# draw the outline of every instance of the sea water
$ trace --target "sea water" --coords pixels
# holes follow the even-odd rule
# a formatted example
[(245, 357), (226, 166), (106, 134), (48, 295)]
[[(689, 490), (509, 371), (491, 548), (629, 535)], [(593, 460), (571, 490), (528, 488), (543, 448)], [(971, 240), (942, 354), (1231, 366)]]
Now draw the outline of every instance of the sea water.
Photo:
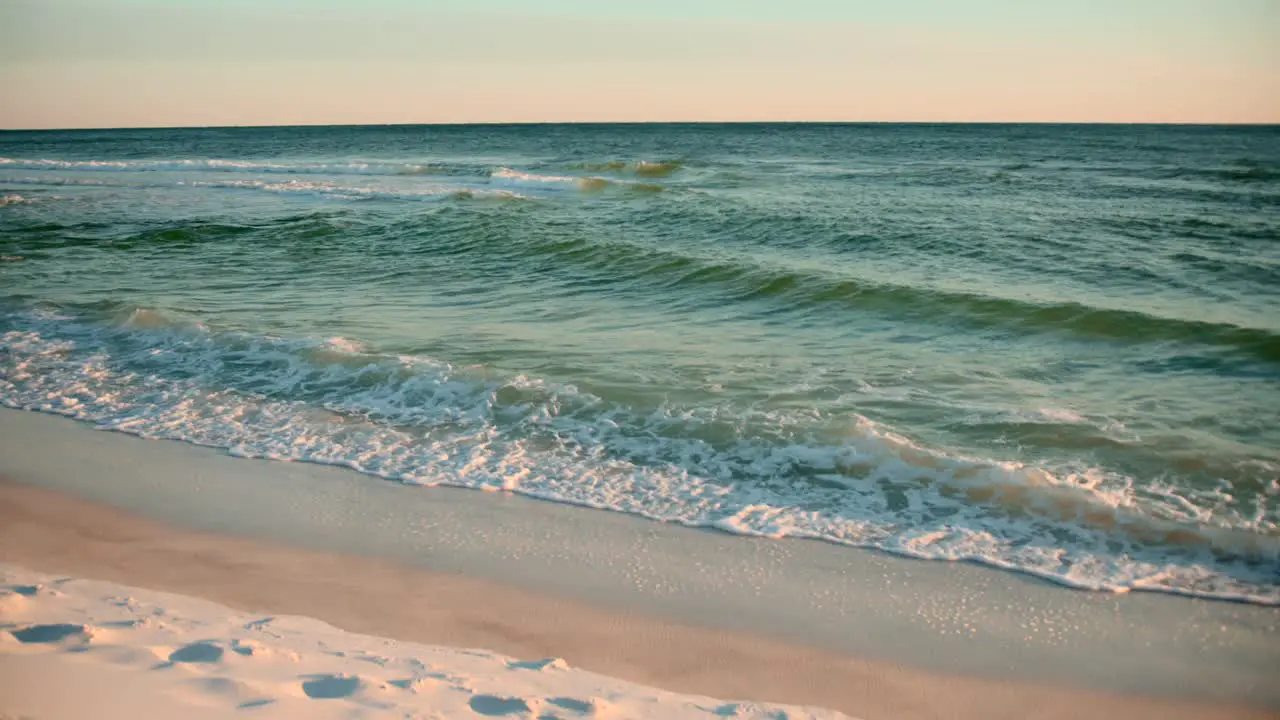
[(332, 463), (397, 482), (495, 489), (741, 534), (808, 538), (932, 559), (975, 561), (1097, 591), (1153, 590), (1280, 605), (1280, 127), (689, 124), (240, 128), (0, 133), (0, 403), (62, 414), (111, 430), (220, 447), (235, 455)]

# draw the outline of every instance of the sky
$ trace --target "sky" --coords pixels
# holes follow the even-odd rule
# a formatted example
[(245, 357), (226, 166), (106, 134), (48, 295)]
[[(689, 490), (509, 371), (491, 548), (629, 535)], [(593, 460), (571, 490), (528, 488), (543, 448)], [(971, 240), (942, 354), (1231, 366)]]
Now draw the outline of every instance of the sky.
[(501, 122), (702, 121), (1280, 122), (1280, 0), (693, 0), (0, 0), (0, 128)]

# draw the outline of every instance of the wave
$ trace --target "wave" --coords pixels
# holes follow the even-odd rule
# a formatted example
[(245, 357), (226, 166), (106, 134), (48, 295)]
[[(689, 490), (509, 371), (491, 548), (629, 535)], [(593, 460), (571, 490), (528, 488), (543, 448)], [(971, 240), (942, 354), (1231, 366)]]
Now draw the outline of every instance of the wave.
[(86, 186), (95, 187), (128, 187), (126, 183), (114, 183), (92, 178), (56, 177), (6, 177), (0, 178), (0, 182), (7, 184), (28, 185)]
[[(305, 194), (337, 200), (389, 200), (461, 199), (524, 200), (531, 198), (516, 191), (468, 185), (463, 181), (446, 184), (438, 183), (389, 186), (360, 185), (315, 179), (264, 180), (260, 179), (212, 180), (179, 180), (168, 182), (143, 183), (123, 181), (107, 181), (88, 178), (62, 177), (0, 177), (0, 182), (17, 185), (50, 186), (83, 186), (109, 188), (198, 188), (250, 190), (284, 194)], [(30, 198), (14, 195), (6, 198), (21, 198), (10, 203), (31, 202)]]
[[(1225, 323), (1156, 315), (1138, 310), (1100, 307), (1073, 301), (1038, 300), (977, 294), (867, 280), (813, 267), (784, 267), (772, 258), (768, 263), (751, 256), (716, 256), (618, 241), (600, 242), (582, 238), (542, 237), (524, 244), (505, 243), (502, 252), (512, 258), (555, 258), (565, 264), (564, 271), (579, 277), (585, 269), (602, 274), (617, 288), (639, 288), (649, 297), (654, 288), (700, 295), (703, 302), (721, 305), (727, 302), (769, 302), (783, 305), (787, 314), (804, 315), (813, 310), (842, 306), (861, 312), (875, 312), (898, 318), (1032, 334), (1060, 333), (1080, 338), (1129, 343), (1184, 343), (1190, 346), (1220, 348), (1250, 359), (1280, 364), (1280, 331)], [(477, 252), (491, 253), (494, 249), (483, 243), (471, 248)]]
[(614, 188), (618, 188), (643, 193), (656, 193), (665, 190), (662, 186), (646, 183), (627, 182), (599, 177), (582, 177), (547, 175), (520, 171), (504, 167), (494, 170), (490, 176), (490, 181), (496, 184), (530, 188), (562, 187), (579, 189), (586, 192), (599, 192)]
[(317, 195), (331, 199), (348, 200), (370, 200), (374, 199), (415, 200), (448, 198), (457, 199), (489, 198), (494, 199), (528, 199), (516, 192), (454, 185), (416, 185), (411, 188), (389, 188), (339, 184), (325, 181), (295, 180), (272, 182), (257, 180), (234, 180), (230, 181), (203, 181), (179, 182), (178, 185), (188, 185), (194, 187), (253, 190), (275, 193), (299, 193)]
[(1221, 182), (1250, 184), (1255, 183), (1273, 183), (1280, 180), (1280, 167), (1271, 166), (1249, 161), (1243, 161), (1235, 166), (1205, 167), (1184, 167), (1170, 168), (1156, 172), (1160, 177), (1201, 179)]
[(0, 157), (0, 169), (96, 171), (160, 172), (187, 171), (273, 174), (408, 175), (431, 175), (483, 177), (487, 172), (487, 167), (439, 162), (365, 161), (326, 162), (312, 163), (299, 161), (290, 163), (209, 158), (183, 159), (116, 160), (82, 160), (28, 159)]
[(599, 163), (581, 163), (571, 166), (575, 169), (590, 172), (607, 172), (619, 174), (630, 174), (644, 178), (667, 178), (682, 168), (684, 164), (679, 161), (670, 160), (668, 161), (640, 161), (632, 163), (623, 161), (611, 161)]
[(32, 198), (28, 198), (18, 194), (6, 194), (0, 197), (0, 207), (10, 206), (11, 205), (30, 204), (36, 201)]
[[(592, 176), (582, 177), (546, 175), (500, 167), (494, 169), (478, 165), (360, 161), (329, 163), (284, 163), (214, 159), (154, 160), (68, 160), (0, 158), (0, 169), (29, 170), (105, 171), (155, 173), (186, 171), (225, 173), (372, 176), (435, 176), (478, 181), (487, 179), (490, 184), (528, 188), (571, 187), (592, 193), (616, 188), (639, 193), (663, 192), (662, 185)], [(443, 185), (416, 186), (396, 192), (317, 179), (295, 179), (275, 181), (246, 179), (219, 181), (177, 180), (177, 185), (258, 189), (279, 192), (315, 192), (339, 199), (354, 199), (365, 196), (410, 197), (449, 195), (470, 198), (481, 197), (494, 191), (467, 185), (450, 187)], [(27, 178), (5, 178), (6, 182), (47, 185), (53, 184), (113, 185), (118, 183), (83, 177), (31, 177)], [(676, 168), (671, 163), (639, 163), (630, 167), (637, 176), (644, 178), (664, 177)]]
[(1272, 517), (1212, 516), (1171, 490), (1165, 499), (1136, 491), (1133, 480), (1098, 467), (1073, 471), (967, 456), (924, 446), (866, 417), (731, 406), (636, 406), (566, 385), (418, 356), (383, 354), (347, 338), (292, 339), (211, 330), (196, 319), (113, 302), (79, 307), (46, 306), (5, 314), (0, 323), (0, 401), (10, 407), (59, 413), (117, 431), (225, 448), (234, 455), (328, 463), (407, 483), (507, 490), (535, 497), (750, 535), (811, 538), (934, 559), (969, 560), (1025, 572), (1076, 587), (1105, 591), (1152, 590), (1280, 604), (1280, 537)]
[[(537, 260), (539, 269), (578, 280), (599, 278), (611, 293), (643, 300), (659, 297), (688, 306), (733, 305), (745, 312), (777, 313), (822, 322), (841, 322), (850, 311), (956, 328), (1108, 341), (1114, 343), (1182, 346), (1190, 360), (1216, 363), (1229, 372), (1237, 362), (1280, 364), (1280, 331), (1271, 327), (1167, 315), (1135, 308), (1109, 307), (1084, 301), (976, 293), (859, 277), (832, 264), (790, 262), (776, 253), (763, 257), (753, 249), (774, 235), (778, 226), (766, 218), (741, 217), (725, 222), (728, 234), (753, 244), (731, 250), (726, 242), (703, 248), (651, 244), (568, 234), (563, 229), (513, 238), (506, 217), (469, 213), (417, 219), (412, 227), (435, 238), (426, 252), (474, 256), (476, 267), (490, 267), (492, 262), (519, 263)], [(192, 186), (283, 194), (309, 195), (353, 201), (522, 201), (540, 197), (537, 187), (579, 188), (582, 178), (534, 174), (509, 169), (495, 172), (494, 178), (510, 184), (413, 183), (399, 187), (301, 179), (232, 179), (189, 182)], [(1217, 259), (1186, 251), (1170, 256), (1175, 263), (1230, 280), (1242, 278), (1265, 285), (1276, 277), (1276, 269), (1257, 260)], [(827, 228), (798, 225), (811, 249), (816, 237), (833, 237)], [(702, 221), (704, 210), (677, 206), (667, 216), (684, 222), (691, 211)], [(865, 241), (875, 254), (892, 251), (874, 236)], [(130, 247), (129, 238), (119, 238), (112, 247)], [(449, 231), (440, 224), (454, 221), (460, 232)], [(159, 231), (182, 233), (181, 225)], [(202, 225), (196, 224), (197, 235), (206, 236)], [(790, 217), (782, 216), (785, 227), (793, 224)]]
[(518, 171), (507, 168), (499, 168), (482, 174), (449, 172), (399, 172), (394, 175), (448, 176), (453, 182), (447, 184), (438, 182), (381, 186), (361, 185), (325, 179), (298, 178), (273, 180), (255, 179), (213, 180), (173, 179), (167, 182), (110, 181), (93, 178), (67, 177), (3, 177), (0, 182), (18, 185), (51, 186), (72, 185), (77, 186), (141, 188), (192, 187), (259, 190), (278, 193), (307, 193), (339, 200), (374, 199), (417, 199), (441, 197), (460, 199), (530, 199), (517, 190), (545, 190), (559, 187), (576, 189), (590, 193), (613, 191), (644, 195), (663, 192), (667, 189), (657, 184), (634, 181), (614, 180), (601, 177), (578, 177), (543, 175)]

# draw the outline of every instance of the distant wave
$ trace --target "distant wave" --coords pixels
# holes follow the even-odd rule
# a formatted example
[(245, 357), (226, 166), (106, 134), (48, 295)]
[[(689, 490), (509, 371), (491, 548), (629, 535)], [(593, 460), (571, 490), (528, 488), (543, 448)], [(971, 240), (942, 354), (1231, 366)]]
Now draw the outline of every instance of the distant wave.
[(103, 187), (122, 187), (131, 185), (126, 183), (111, 182), (95, 178), (67, 177), (36, 177), (32, 176), (18, 177), (8, 176), (10, 177), (0, 177), (0, 181), (5, 184), (28, 185), (37, 185)]
[(34, 202), (34, 198), (28, 198), (18, 194), (6, 194), (0, 197), (0, 207), (12, 205), (27, 204)]
[(283, 174), (392, 175), (482, 176), (488, 172), (485, 167), (439, 162), (410, 163), (394, 161), (302, 162), (282, 163), (278, 162), (204, 158), (174, 160), (168, 159), (138, 160), (75, 160), (0, 158), (0, 169), (97, 171), (156, 172), (192, 171), (238, 173)]
[(659, 185), (615, 180), (595, 176), (583, 177), (548, 175), (521, 171), (503, 167), (493, 171), (489, 177), (494, 184), (521, 187), (558, 187), (575, 188), (588, 192), (597, 192), (613, 188), (619, 188), (630, 191), (644, 193), (662, 192), (665, 188)]
[(619, 174), (629, 174), (644, 178), (667, 178), (682, 168), (682, 162), (674, 160), (662, 161), (642, 161), (635, 162), (615, 161), (592, 163), (581, 163), (570, 166), (576, 169), (591, 172), (605, 172)]
[(437, 200), (442, 199), (521, 200), (530, 198), (514, 189), (491, 188), (478, 184), (466, 184), (468, 179), (455, 176), (450, 183), (433, 182), (408, 185), (358, 185), (355, 178), (342, 182), (326, 179), (237, 179), (219, 180), (177, 179), (137, 181), (54, 176), (56, 177), (0, 177), (0, 182), (13, 185), (36, 186), (71, 186), (113, 188), (200, 188), (261, 191), (270, 193), (311, 195), (338, 200)]
[[(518, 171), (510, 168), (500, 167), (491, 172), (490, 176), (491, 180), (498, 183), (529, 186), (548, 185), (578, 186), (587, 178), (547, 175)], [(608, 181), (600, 180), (607, 183)]]
[[(283, 175), (406, 177), (420, 176), (453, 178), (460, 181), (487, 179), (493, 184), (526, 188), (563, 186), (593, 192), (614, 188), (637, 193), (656, 193), (665, 190), (661, 185), (617, 178), (548, 175), (502, 167), (436, 162), (416, 163), (365, 161), (309, 163), (299, 162), (288, 163), (217, 159), (153, 160), (68, 160), (0, 158), (0, 170), (52, 171), (61, 170), (76, 173), (118, 172), (123, 173), (222, 173), (256, 175)], [(335, 183), (331, 180), (309, 178), (277, 181), (253, 180), (204, 181), (200, 180), (177, 180), (178, 184), (218, 187), (256, 188), (281, 192), (312, 191), (351, 196), (374, 194), (372, 190)], [(664, 178), (679, 167), (678, 163), (640, 163), (620, 165), (639, 178)], [(45, 177), (7, 178), (4, 181), (30, 184), (68, 184), (101, 185), (114, 183), (90, 177)], [(469, 197), (483, 196), (487, 190), (465, 185), (445, 193), (457, 192)], [(401, 193), (407, 197), (440, 194), (429, 188)]]
[(1269, 183), (1280, 181), (1280, 167), (1271, 167), (1247, 161), (1234, 166), (1208, 167), (1180, 167), (1167, 170), (1165, 176), (1173, 178), (1192, 178), (1239, 183)]
[(196, 187), (254, 190), (276, 193), (299, 193), (314, 194), (334, 199), (357, 200), (383, 199), (415, 200), (448, 198), (461, 199), (491, 198), (496, 199), (527, 199), (518, 193), (510, 191), (452, 185), (418, 185), (411, 188), (397, 189), (341, 184), (325, 181), (293, 180), (274, 182), (255, 180), (217, 181), (193, 181), (187, 184)]

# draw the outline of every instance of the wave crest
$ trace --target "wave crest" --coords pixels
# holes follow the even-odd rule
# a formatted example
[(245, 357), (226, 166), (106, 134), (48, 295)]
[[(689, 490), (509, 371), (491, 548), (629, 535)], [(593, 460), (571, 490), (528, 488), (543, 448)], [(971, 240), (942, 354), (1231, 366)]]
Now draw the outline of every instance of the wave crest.
[(637, 162), (613, 161), (590, 163), (580, 163), (571, 167), (575, 169), (591, 172), (603, 172), (634, 175), (643, 178), (665, 178), (672, 175), (682, 168), (683, 163), (677, 160), (655, 161), (648, 161), (642, 160)]
[(0, 207), (23, 204), (29, 204), (34, 202), (34, 199), (25, 197), (17, 194), (6, 194), (0, 197)]
[(485, 167), (439, 162), (411, 162), (376, 160), (354, 160), (342, 162), (274, 162), (262, 160), (239, 160), (212, 158), (125, 160), (86, 160), (30, 159), (0, 157), (0, 169), (37, 170), (63, 170), (89, 172), (194, 172), (277, 174), (383, 175), (397, 176), (430, 175), (480, 177), (486, 173)]
[(505, 168), (495, 169), (490, 176), (491, 183), (502, 185), (536, 189), (562, 187), (560, 188), (574, 188), (591, 194), (616, 189), (637, 193), (646, 194), (661, 192), (665, 190), (662, 186), (649, 183), (630, 182), (595, 176), (582, 177), (540, 174)]

